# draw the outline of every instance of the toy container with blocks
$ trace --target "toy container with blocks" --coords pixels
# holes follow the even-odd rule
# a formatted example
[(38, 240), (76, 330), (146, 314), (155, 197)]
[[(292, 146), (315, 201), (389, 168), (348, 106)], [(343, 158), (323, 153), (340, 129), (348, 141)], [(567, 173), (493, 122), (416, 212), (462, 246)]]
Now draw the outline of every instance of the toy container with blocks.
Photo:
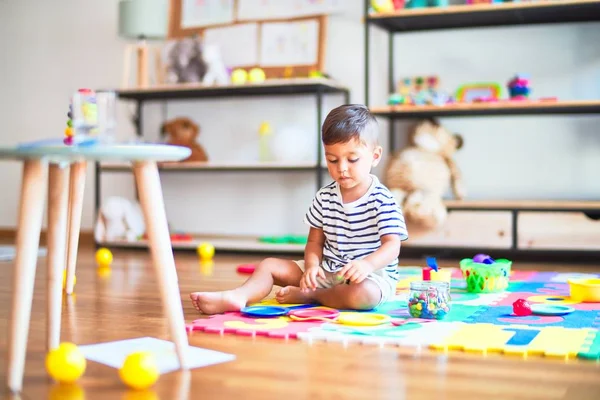
[(511, 271), (512, 261), (505, 259), (494, 259), (488, 255), (482, 254), (478, 254), (472, 258), (466, 258), (460, 261), (460, 267), (467, 284), (467, 291), (474, 293), (487, 293), (502, 292), (508, 287)]
[(414, 318), (442, 320), (450, 311), (450, 307), (451, 300), (449, 283), (444, 281), (415, 281), (410, 283), (410, 290), (408, 302), (409, 314)]

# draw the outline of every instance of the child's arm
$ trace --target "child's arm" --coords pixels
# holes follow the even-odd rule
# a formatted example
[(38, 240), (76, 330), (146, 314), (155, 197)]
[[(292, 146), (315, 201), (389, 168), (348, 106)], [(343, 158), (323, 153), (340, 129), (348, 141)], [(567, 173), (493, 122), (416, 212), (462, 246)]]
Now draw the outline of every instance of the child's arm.
[(382, 237), (381, 240), (382, 245), (378, 250), (362, 259), (372, 265), (372, 272), (388, 265), (397, 258), (400, 252), (401, 244), (400, 236), (395, 234), (389, 234)]
[(304, 257), (305, 267), (305, 273), (301, 279), (300, 286), (303, 289), (307, 288), (316, 289), (317, 285), (316, 277), (319, 276), (323, 279), (325, 279), (324, 272), (320, 267), (322, 259), (323, 249), (325, 238), (323, 231), (314, 227), (310, 227), (307, 243), (305, 247), (305, 253)]
[(399, 255), (402, 240), (406, 240), (408, 237), (404, 217), (400, 208), (397, 203), (391, 195), (384, 195), (377, 203), (377, 228), (381, 243), (381, 247), (361, 260), (352, 260), (340, 270), (337, 274), (354, 283), (360, 283), (372, 272), (385, 267), (394, 261)]
[(377, 270), (385, 267), (398, 257), (400, 251), (401, 243), (400, 236), (395, 234), (389, 234), (382, 237), (381, 240), (382, 245), (379, 249), (362, 259), (358, 260), (354, 260), (344, 266), (337, 274), (354, 283), (360, 283), (371, 273)]

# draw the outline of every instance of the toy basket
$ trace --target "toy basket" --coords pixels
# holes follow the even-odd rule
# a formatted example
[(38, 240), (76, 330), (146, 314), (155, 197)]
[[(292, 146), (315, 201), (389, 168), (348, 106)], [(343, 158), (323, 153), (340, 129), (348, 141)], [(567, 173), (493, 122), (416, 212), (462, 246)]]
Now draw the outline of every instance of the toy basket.
[(487, 264), (475, 262), (471, 258), (467, 258), (460, 261), (460, 267), (467, 284), (467, 291), (473, 293), (485, 293), (502, 292), (508, 287), (511, 271), (512, 261), (505, 259), (498, 259), (491, 264)]

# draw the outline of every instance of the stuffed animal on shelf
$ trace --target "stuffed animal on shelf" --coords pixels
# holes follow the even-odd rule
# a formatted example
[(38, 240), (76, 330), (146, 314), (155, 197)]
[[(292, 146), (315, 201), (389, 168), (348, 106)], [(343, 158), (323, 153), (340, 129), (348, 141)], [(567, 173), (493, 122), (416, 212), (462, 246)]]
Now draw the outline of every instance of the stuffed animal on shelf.
[(140, 206), (137, 202), (132, 202), (122, 197), (115, 196), (107, 199), (103, 204), (99, 211), (94, 231), (94, 235), (97, 242), (121, 240), (125, 240), (130, 242), (135, 241), (145, 232), (145, 224), (143, 215)]
[(204, 149), (196, 140), (199, 134), (199, 126), (190, 119), (185, 117), (179, 117), (167, 121), (162, 125), (161, 132), (163, 139), (166, 135), (166, 143), (168, 144), (188, 147), (191, 151), (190, 156), (181, 162), (203, 162), (208, 161), (208, 156)]
[(201, 83), (205, 76), (208, 68), (205, 61), (201, 42), (198, 37), (190, 37), (179, 40), (170, 42), (164, 47), (165, 59), (166, 79), (167, 83)]
[(454, 196), (458, 199), (463, 199), (465, 195), (461, 174), (453, 158), (454, 153), (463, 146), (463, 140), (460, 135), (450, 133), (435, 120), (429, 119), (418, 123), (409, 135), (409, 146), (392, 156), (385, 172), (385, 182), (403, 209), (406, 220), (413, 228), (427, 231), (437, 229), (443, 225), (447, 216), (447, 210), (443, 201), (444, 194), (451, 186)]
[(204, 76), (202, 82), (205, 85), (225, 85), (229, 83), (229, 78), (227, 70), (222, 59), (220, 50), (218, 46), (213, 44), (210, 44), (205, 46), (203, 54), (203, 58), (207, 68)]

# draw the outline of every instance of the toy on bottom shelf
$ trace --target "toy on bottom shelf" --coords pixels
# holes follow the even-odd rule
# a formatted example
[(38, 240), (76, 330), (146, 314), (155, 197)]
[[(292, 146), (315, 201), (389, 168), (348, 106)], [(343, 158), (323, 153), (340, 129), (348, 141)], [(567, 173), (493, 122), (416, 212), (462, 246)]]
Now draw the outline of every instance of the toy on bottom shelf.
[(501, 292), (505, 290), (508, 286), (511, 271), (512, 261), (505, 259), (493, 259), (487, 255), (480, 254), (472, 258), (466, 258), (460, 261), (460, 267), (467, 284), (467, 291), (474, 293), (482, 293)]
[(410, 290), (408, 304), (409, 312), (412, 317), (416, 318), (441, 320), (447, 315), (451, 308), (450, 304), (451, 300), (450, 291), (450, 286), (448, 282), (436, 281), (415, 281), (410, 283)]
[(125, 198), (118, 196), (111, 196), (103, 202), (98, 214), (97, 220), (94, 229), (94, 236), (97, 242), (106, 242), (124, 240), (129, 242), (133, 242), (138, 240), (140, 236), (144, 234), (146, 227), (141, 206), (137, 201), (131, 201)]

